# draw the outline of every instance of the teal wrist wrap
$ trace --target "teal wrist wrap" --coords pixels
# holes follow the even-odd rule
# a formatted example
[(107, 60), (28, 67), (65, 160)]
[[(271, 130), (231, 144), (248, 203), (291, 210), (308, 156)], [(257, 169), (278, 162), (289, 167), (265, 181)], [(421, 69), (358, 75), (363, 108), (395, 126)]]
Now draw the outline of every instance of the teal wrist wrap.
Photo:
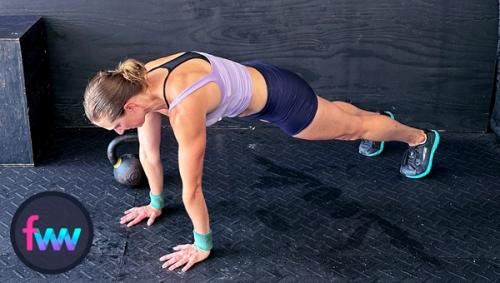
[(154, 208), (158, 209), (162, 209), (164, 206), (164, 201), (163, 192), (158, 195), (152, 194), (151, 192), (149, 193), (150, 199), (150, 205)]
[(194, 245), (199, 249), (205, 251), (209, 251), (212, 249), (213, 245), (212, 237), (212, 233), (211, 229), (207, 234), (202, 234), (198, 233), (194, 230), (193, 229), (194, 241)]

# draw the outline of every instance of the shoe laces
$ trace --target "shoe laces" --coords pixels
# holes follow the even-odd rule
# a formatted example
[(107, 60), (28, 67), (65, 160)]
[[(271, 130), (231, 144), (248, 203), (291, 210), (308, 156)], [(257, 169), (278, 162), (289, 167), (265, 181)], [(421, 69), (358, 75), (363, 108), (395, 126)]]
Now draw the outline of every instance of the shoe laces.
[(411, 147), (407, 150), (409, 151), (408, 157), (408, 161), (407, 162), (412, 168), (416, 168), (421, 165), (421, 159), (419, 158), (420, 152), (418, 147)]
[(377, 146), (379, 142), (374, 141), (370, 140), (363, 140), (363, 143), (368, 147), (375, 147)]

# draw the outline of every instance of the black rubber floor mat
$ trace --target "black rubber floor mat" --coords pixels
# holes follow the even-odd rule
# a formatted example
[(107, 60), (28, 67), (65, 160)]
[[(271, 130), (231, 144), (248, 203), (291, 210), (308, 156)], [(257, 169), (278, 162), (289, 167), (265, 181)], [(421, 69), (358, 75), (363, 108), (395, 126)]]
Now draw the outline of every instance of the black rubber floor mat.
[[(203, 190), (209, 211), (215, 246), (210, 257), (186, 272), (162, 270), (159, 258), (172, 250), (173, 246), (192, 242), (192, 225), (182, 203), (180, 178), (177, 166), (177, 145), (170, 130), (165, 129), (162, 144), (162, 157), (165, 173), (166, 206), (161, 217), (149, 228), (145, 222), (128, 229), (118, 221), (127, 208), (149, 203), (147, 187), (133, 189), (119, 185), (113, 179), (111, 166), (106, 157), (106, 147), (115, 134), (98, 129), (58, 130), (51, 154), (40, 166), (33, 168), (0, 168), (0, 204), (3, 209), (0, 218), (0, 280), (30, 281), (44, 279), (115, 281), (142, 280), (196, 282), (226, 280), (254, 282), (294, 281), (299, 282), (334, 281), (338, 279), (369, 281), (500, 281), (500, 189), (500, 148), (492, 135), (443, 133), (433, 170), (427, 178), (417, 180), (407, 179), (399, 174), (399, 165), (405, 146), (400, 143), (388, 142), (382, 155), (370, 158), (357, 154), (357, 142), (297, 140), (286, 136), (276, 128), (253, 129), (209, 129), (203, 181)], [(40, 274), (25, 267), (15, 255), (10, 243), (9, 228), (12, 217), (19, 204), (35, 193), (48, 190), (63, 191), (77, 197), (90, 212), (94, 225), (94, 243), (87, 258), (71, 271), (57, 275)], [(135, 151), (137, 147), (129, 144), (123, 150)]]

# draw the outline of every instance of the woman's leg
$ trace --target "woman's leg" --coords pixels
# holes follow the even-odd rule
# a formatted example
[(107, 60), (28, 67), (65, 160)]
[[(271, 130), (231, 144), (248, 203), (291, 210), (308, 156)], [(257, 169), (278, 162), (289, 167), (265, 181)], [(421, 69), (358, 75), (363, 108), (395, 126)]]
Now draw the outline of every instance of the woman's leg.
[(350, 104), (342, 102), (332, 102), (318, 96), (318, 108), (315, 116), (312, 122), (303, 130), (293, 137), (309, 140), (327, 140), (331, 139), (350, 140), (366, 139), (373, 141), (400, 141), (409, 144), (410, 146), (423, 143), (426, 138), (424, 131), (404, 125), (384, 115), (378, 115), (378, 113), (362, 110)]
[(344, 111), (350, 114), (363, 116), (376, 115), (380, 115), (380, 113), (376, 112), (367, 111), (359, 108), (349, 103), (340, 101), (331, 101), (332, 104), (336, 105), (342, 109)]

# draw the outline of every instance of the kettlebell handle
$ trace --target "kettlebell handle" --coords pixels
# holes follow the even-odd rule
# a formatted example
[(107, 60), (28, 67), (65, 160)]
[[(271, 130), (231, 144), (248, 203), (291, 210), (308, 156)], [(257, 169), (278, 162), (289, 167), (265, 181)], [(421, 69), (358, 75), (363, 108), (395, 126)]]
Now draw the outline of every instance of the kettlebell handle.
[(116, 150), (119, 145), (126, 142), (139, 142), (138, 137), (136, 134), (127, 134), (129, 135), (124, 135), (118, 136), (111, 141), (108, 146), (107, 150), (107, 154), (108, 158), (112, 165), (115, 165), (119, 160), (116, 155)]

